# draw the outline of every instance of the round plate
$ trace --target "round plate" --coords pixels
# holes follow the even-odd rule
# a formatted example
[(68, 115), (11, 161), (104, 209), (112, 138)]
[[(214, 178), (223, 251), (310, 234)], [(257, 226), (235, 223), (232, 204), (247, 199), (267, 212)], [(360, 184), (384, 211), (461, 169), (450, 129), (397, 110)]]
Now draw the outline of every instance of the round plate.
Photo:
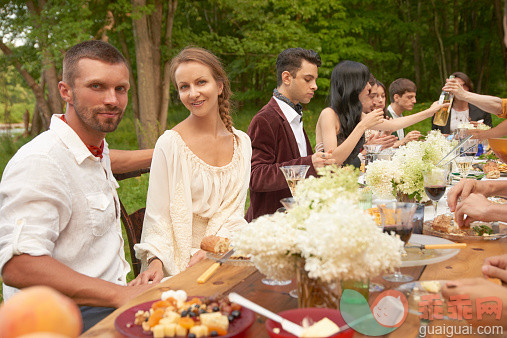
[[(402, 267), (408, 267), (426, 265), (442, 262), (458, 254), (461, 249), (429, 249), (421, 250), (417, 248), (412, 248), (410, 249), (406, 249), (407, 255), (402, 257)], [(409, 245), (412, 244), (452, 244), (453, 242), (442, 238), (417, 234), (412, 234), (409, 241)]]
[[(420, 315), (419, 308), (420, 297), (424, 295), (435, 294), (440, 295), (440, 298), (443, 299), (443, 297), (440, 290), (436, 293), (429, 292), (421, 286), (421, 281), (415, 281), (403, 284), (395, 289), (403, 293), (406, 297), (408, 301), (409, 305), (409, 312), (413, 314)], [(425, 282), (438, 282), (440, 285), (440, 289), (448, 281), (442, 280), (436, 280), (434, 281), (422, 281)]]
[[(146, 311), (150, 309), (152, 304), (159, 300), (154, 300), (134, 306), (126, 310), (117, 317), (115, 321), (115, 329), (126, 337), (153, 337), (153, 334), (145, 333), (140, 325), (134, 325), (135, 313), (139, 310)], [(253, 311), (243, 307), (241, 310), (241, 316), (230, 323), (227, 335), (220, 337), (234, 337), (238, 336), (255, 322), (255, 315)], [(188, 298), (194, 298), (193, 296)]]
[[(301, 325), (304, 318), (308, 319), (315, 323), (326, 317), (335, 323), (340, 327), (343, 327), (346, 323), (342, 317), (340, 311), (336, 309), (320, 308), (297, 308), (278, 313), (278, 315), (295, 323)], [(280, 323), (275, 322), (268, 318), (265, 323), (266, 330), (271, 338), (294, 338), (295, 336), (283, 330)], [(354, 336), (354, 330), (349, 328), (331, 336), (332, 337), (340, 337), (345, 338)], [(275, 328), (280, 329), (279, 333), (274, 332)]]
[(471, 227), (476, 225), (483, 224), (490, 226), (493, 230), (493, 234), (486, 236), (469, 235), (452, 233), (445, 233), (437, 231), (432, 228), (432, 220), (424, 222), (423, 231), (426, 234), (443, 238), (448, 239), (459, 242), (466, 241), (480, 241), (497, 240), (507, 236), (507, 223), (501, 222), (473, 222)]

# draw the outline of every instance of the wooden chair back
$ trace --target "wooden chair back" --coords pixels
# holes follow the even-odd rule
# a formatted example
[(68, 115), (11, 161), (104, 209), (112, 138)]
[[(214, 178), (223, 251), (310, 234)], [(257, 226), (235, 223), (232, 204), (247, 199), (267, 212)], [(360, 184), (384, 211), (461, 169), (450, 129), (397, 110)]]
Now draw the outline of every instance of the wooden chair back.
[[(121, 219), (124, 225), (126, 232), (131, 256), (132, 266), (135, 278), (140, 273), (141, 263), (135, 256), (134, 245), (140, 242), (145, 211), (144, 207), (130, 214), (129, 215), (120, 198), (119, 199)], [(117, 181), (118, 181), (141, 176), (142, 174), (149, 173), (150, 169), (149, 168), (120, 174), (114, 174)]]

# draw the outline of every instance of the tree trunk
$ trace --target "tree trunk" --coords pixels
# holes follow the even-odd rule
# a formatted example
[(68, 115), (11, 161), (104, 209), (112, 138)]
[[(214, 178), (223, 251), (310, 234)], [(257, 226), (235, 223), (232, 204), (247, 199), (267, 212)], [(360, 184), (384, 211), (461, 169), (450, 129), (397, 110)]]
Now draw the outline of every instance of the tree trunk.
[(495, 0), (494, 5), (495, 10), (494, 10), (496, 26), (496, 30), (497, 30), (501, 46), (503, 59), (504, 69), (505, 78), (507, 79), (507, 48), (505, 45), (504, 40), (504, 36), (507, 32), (504, 32), (503, 27), (503, 5), (504, 1), (500, 0)]
[(32, 121), (30, 132), (30, 134), (33, 138), (34, 137), (40, 133), (42, 129), (42, 123), (39, 110), (37, 104), (34, 105)]
[[(23, 68), (21, 64), (18, 60), (14, 60), (14, 65), (18, 71), (30, 87), (35, 95), (36, 101), (40, 111), (43, 112), (44, 117), (42, 120), (42, 125), (44, 130), (47, 130), (49, 126), (49, 121), (51, 114), (51, 110), (48, 103), (45, 98), (43, 89), (39, 86), (29, 73)], [(0, 50), (6, 55), (12, 55), (12, 51), (5, 45), (0, 38)]]
[[(412, 41), (412, 45), (414, 54), (414, 63), (415, 81), (417, 88), (421, 88), (421, 79), (422, 81), (421, 74), (421, 55), (420, 34), (418, 30), (414, 34)], [(419, 0), (417, 2), (417, 13), (416, 20), (417, 26), (421, 26), (419, 25), (421, 14), (421, 1)]]
[[(154, 74), (154, 62), (152, 40), (150, 34), (150, 29), (147, 15), (143, 15), (138, 19), (133, 21), (133, 27), (136, 55), (138, 84), (139, 102), (139, 114), (140, 118), (138, 122), (141, 126), (141, 135), (139, 135), (140, 141), (139, 146), (141, 149), (153, 147), (159, 135), (158, 130), (158, 114), (159, 102), (157, 102), (158, 94), (160, 90), (159, 74)], [(146, 0), (132, 0), (133, 8), (145, 6)]]
[(434, 12), (434, 24), (435, 34), (438, 42), (440, 55), (441, 61), (440, 59), (441, 69), (441, 82), (444, 83), (446, 78), (447, 78), (448, 74), (446, 63), (445, 52), (444, 46), (440, 32), (438, 24), (438, 18), (437, 11), (434, 0), (430, 0), (433, 6)]
[[(127, 61), (127, 65), (129, 72), (129, 77), (131, 97), (131, 105), (134, 115), (134, 121), (140, 121), (139, 106), (139, 100), (136, 79), (135, 79), (132, 67), (132, 63), (124, 33), (120, 30), (118, 34), (122, 52), (125, 57)], [(141, 132), (140, 123), (135, 123), (136, 132), (138, 144), (139, 146), (141, 143), (141, 137), (140, 139)]]
[[(164, 60), (163, 70), (164, 70), (163, 74), (161, 90), (161, 100), (159, 120), (159, 133), (162, 134), (167, 127), (167, 117), (168, 109), (170, 98), (170, 64), (169, 60)], [(172, 0), (168, 2), (168, 7), (169, 5), (166, 22), (165, 44), (169, 50), (172, 48), (172, 33), (173, 27), (174, 17), (177, 7), (177, 0)]]
[[(58, 76), (55, 64), (50, 58), (50, 56), (45, 50), (44, 55), (44, 68), (43, 72), (44, 76), (47, 86), (47, 95), (49, 106), (51, 110), (51, 114), (63, 114), (63, 105), (60, 94), (58, 88)], [(49, 115), (49, 120), (51, 117)]]
[[(34, 137), (40, 133), (42, 130), (43, 132), (42, 118), (41, 116), (43, 115), (39, 108), (37, 103), (35, 103), (33, 111), (32, 124), (30, 132), (30, 136)], [(44, 91), (45, 87), (45, 80), (43, 74), (41, 74), (40, 81), (39, 80), (41, 89)]]
[[(458, 6), (458, 1), (454, 0), (453, 14), (454, 20), (454, 35), (456, 38), (459, 34), (459, 22), (460, 12)], [(452, 57), (452, 66), (455, 72), (459, 70), (459, 46), (457, 42), (455, 42), (454, 45), (454, 51)]]
[[(138, 20), (133, 20), (133, 24), (137, 69), (137, 87), (139, 111), (138, 126), (138, 140), (140, 148), (146, 148), (153, 147), (159, 135), (165, 131), (167, 124), (167, 113), (170, 95), (170, 84), (169, 61), (162, 56), (161, 47), (162, 41), (170, 50), (172, 43), (172, 35), (174, 15), (177, 7), (177, 0), (168, 1), (167, 16), (163, 15), (164, 2), (160, 0), (154, 0), (154, 11), (149, 15), (142, 15)], [(146, 0), (132, 0), (134, 10), (146, 5)], [(165, 31), (162, 36), (162, 30), (165, 22)]]

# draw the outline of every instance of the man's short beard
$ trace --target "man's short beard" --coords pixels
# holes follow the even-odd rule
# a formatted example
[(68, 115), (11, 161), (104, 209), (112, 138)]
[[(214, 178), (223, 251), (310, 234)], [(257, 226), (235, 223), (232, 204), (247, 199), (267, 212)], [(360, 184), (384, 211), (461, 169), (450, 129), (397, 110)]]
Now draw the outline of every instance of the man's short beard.
[[(92, 108), (83, 108), (82, 110), (75, 95), (73, 95), (74, 109), (78, 118), (86, 125), (90, 128), (97, 131), (105, 133), (111, 132), (115, 131), (124, 114), (124, 109), (123, 112), (120, 108), (113, 106), (108, 106)], [(114, 112), (119, 113), (118, 119), (110, 118), (101, 123), (97, 118), (97, 114), (104, 111), (110, 111)]]

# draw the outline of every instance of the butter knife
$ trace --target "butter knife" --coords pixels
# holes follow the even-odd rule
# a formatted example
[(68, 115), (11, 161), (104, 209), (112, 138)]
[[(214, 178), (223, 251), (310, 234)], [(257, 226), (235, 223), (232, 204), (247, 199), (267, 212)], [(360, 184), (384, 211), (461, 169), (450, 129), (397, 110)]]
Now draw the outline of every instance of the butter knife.
[(201, 284), (205, 283), (217, 269), (233, 255), (235, 251), (234, 249), (231, 249), (205, 271), (197, 280), (198, 283)]
[(412, 244), (410, 243), (405, 246), (405, 248), (417, 248), (422, 250), (423, 249), (459, 249), (464, 248), (468, 245), (465, 243), (459, 243), (439, 244), (425, 244), (427, 245), (421, 244)]

